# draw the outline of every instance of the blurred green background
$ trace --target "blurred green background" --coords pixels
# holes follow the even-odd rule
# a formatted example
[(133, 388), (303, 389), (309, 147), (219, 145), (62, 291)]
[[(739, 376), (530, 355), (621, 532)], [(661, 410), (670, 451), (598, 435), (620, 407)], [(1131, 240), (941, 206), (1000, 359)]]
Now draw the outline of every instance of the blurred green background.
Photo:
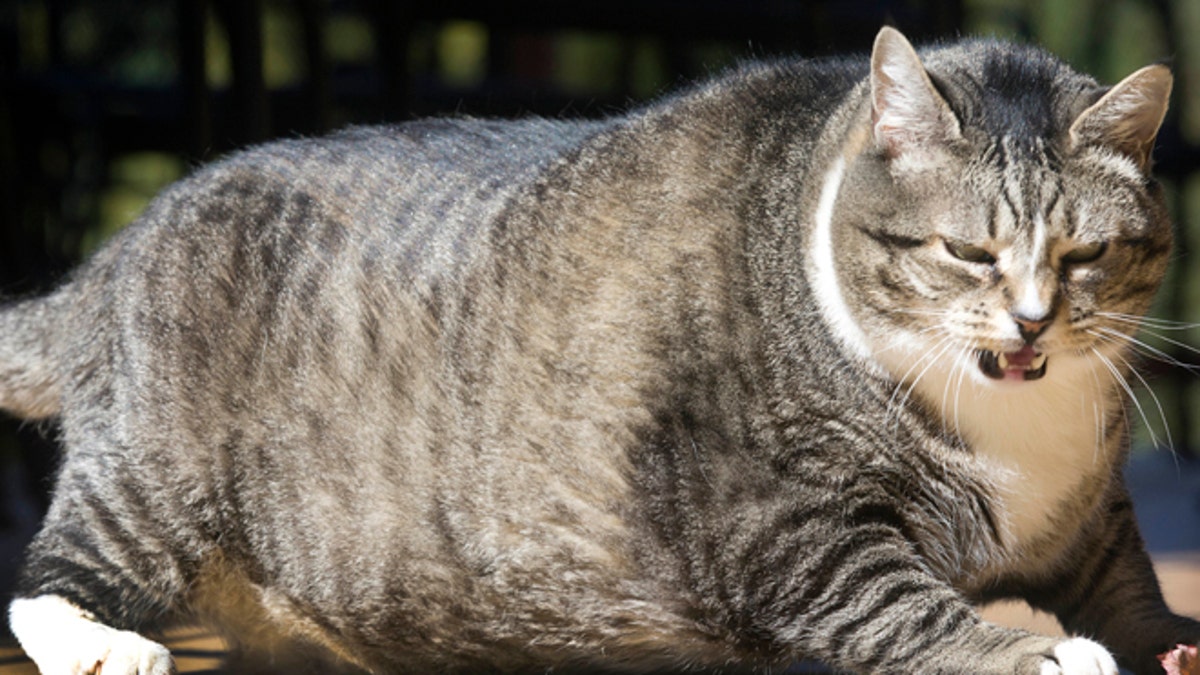
[[(592, 116), (609, 114), (723, 68), (738, 59), (781, 54), (819, 55), (839, 51), (866, 51), (878, 26), (890, 22), (918, 42), (965, 35), (992, 35), (1041, 44), (1078, 68), (1110, 84), (1148, 62), (1170, 60), (1178, 77), (1173, 107), (1156, 156), (1179, 226), (1178, 260), (1154, 314), (1186, 325), (1200, 322), (1200, 266), (1187, 261), (1200, 233), (1200, 38), (1200, 3), (1195, 0), (768, 0), (728, 2), (674, 0), (594, 3), (540, 1), (403, 3), (380, 0), (0, 0), (0, 296), (13, 297), (46, 289), (113, 233), (135, 219), (156, 192), (197, 165), (240, 147), (273, 137), (320, 133), (346, 124), (397, 121), (429, 114)], [(53, 465), (53, 429), (5, 421), (0, 431), (0, 525), (26, 530), (35, 523)], [(1170, 442), (1184, 458), (1200, 447), (1200, 426), (1191, 422), (1200, 405), (1194, 372), (1149, 360), (1142, 369), (1155, 395), (1142, 395), (1146, 419), (1137, 438), (1140, 448)], [(1156, 349), (1196, 369), (1200, 329), (1173, 325), (1145, 338)], [(6, 559), (0, 559), (0, 587), (5, 578)]]

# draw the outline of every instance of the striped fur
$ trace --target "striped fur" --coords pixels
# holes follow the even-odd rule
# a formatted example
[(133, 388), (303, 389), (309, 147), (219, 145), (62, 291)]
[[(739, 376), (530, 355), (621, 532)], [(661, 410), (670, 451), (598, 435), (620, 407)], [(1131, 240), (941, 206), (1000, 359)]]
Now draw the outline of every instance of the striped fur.
[[(755, 63), (640, 110), (601, 122), (441, 120), (286, 141), (240, 153), (173, 186), (56, 293), (0, 313), (0, 404), (16, 413), (60, 418), (66, 454), (48, 518), (29, 550), (10, 624), (43, 668), (102, 660), (102, 672), (162, 672), (163, 652), (135, 634), (180, 617), (203, 617), (275, 666), (379, 672), (764, 668), (812, 657), (854, 673), (1115, 673), (1109, 650), (1139, 673), (1156, 673), (1154, 655), (1200, 638), (1200, 624), (1167, 612), (1143, 549), (1118, 469), (1125, 456), (1129, 319), (1144, 312), (1165, 265), (1171, 237), (1158, 188), (1144, 173), (1170, 81), (1165, 69), (1142, 70), (1109, 92), (1035, 49), (969, 41), (917, 55), (896, 31), (882, 31), (871, 59)], [(983, 624), (972, 604), (1015, 596), (1056, 613), (1079, 638), (1060, 640)], [(1021, 358), (1026, 345), (1048, 358), (1044, 376), (1019, 381), (989, 353)], [(46, 648), (56, 630), (112, 640), (109, 652)], [(1029, 340), (1016, 323), (1042, 311), (1048, 327)]]

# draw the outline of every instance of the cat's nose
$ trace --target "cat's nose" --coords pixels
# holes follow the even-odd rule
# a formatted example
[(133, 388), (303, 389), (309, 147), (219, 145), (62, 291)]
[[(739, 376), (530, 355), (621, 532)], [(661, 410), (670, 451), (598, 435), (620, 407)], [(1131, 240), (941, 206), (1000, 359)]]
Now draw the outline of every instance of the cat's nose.
[(1037, 318), (1032, 318), (1016, 313), (1012, 313), (1012, 318), (1017, 325), (1020, 335), (1025, 342), (1030, 345), (1043, 333), (1050, 323), (1050, 318), (1048, 315)]

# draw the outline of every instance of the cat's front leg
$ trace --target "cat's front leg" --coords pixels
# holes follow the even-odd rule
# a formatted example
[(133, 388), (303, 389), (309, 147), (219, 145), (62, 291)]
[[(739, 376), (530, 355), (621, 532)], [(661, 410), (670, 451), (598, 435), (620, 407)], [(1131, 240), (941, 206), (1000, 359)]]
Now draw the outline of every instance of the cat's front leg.
[(1132, 506), (1126, 495), (1120, 495), (1110, 508), (1104, 525), (1074, 557), (1081, 561), (1076, 563), (1077, 574), (1030, 599), (1031, 604), (1055, 612), (1066, 629), (1077, 634), (1094, 636), (1117, 653), (1122, 663), (1140, 675), (1163, 675), (1164, 669), (1159, 657), (1167, 655), (1179, 645), (1195, 646), (1200, 640), (1200, 622), (1173, 614), (1166, 604), (1134, 518)]
[(1041, 661), (1041, 675), (1070, 675), (1074, 673), (1118, 673), (1118, 667), (1112, 655), (1102, 645), (1084, 638), (1075, 638), (1057, 643), (1053, 648), (1052, 657)]
[[(909, 615), (890, 616), (885, 611), (874, 617), (864, 616), (860, 621), (871, 633), (858, 638), (848, 638), (842, 654), (828, 660), (835, 666), (854, 673), (907, 673), (913, 675), (1060, 675), (1120, 675), (1116, 659), (1108, 649), (1095, 641), (1080, 637), (1056, 638), (989, 624), (972, 616), (972, 623), (948, 635), (938, 636), (933, 633), (947, 623), (949, 617), (923, 614), (918, 610)], [(835, 635), (846, 636), (844, 630), (837, 630)], [(890, 651), (894, 653), (880, 659), (881, 654)], [(927, 636), (920, 633), (931, 629)]]
[[(819, 659), (840, 672), (860, 674), (963, 675), (1117, 675), (1117, 664), (1108, 650), (1092, 640), (1041, 635), (987, 623), (963, 593), (939, 569), (938, 561), (926, 551), (942, 552), (943, 540), (919, 511), (914, 516), (912, 492), (898, 492), (891, 483), (866, 476), (839, 477), (837, 496), (818, 502), (811, 487), (807, 498), (723, 503), (721, 510), (706, 514), (715, 543), (711, 571), (719, 584), (710, 590), (712, 596), (723, 598), (721, 624), (741, 625), (740, 637), (765, 638), (789, 657)], [(956, 505), (949, 504), (942, 510), (952, 512)], [(811, 484), (823, 479), (803, 477)]]
[(854, 510), (855, 495), (844, 495), (850, 512), (863, 515), (854, 526), (815, 526), (807, 520), (812, 536), (781, 537), (776, 529), (771, 543), (744, 536), (727, 560), (738, 562), (725, 572), (744, 585), (729, 597), (745, 599), (750, 604), (737, 608), (737, 615), (756, 617), (749, 633), (771, 635), (774, 643), (784, 645), (796, 656), (820, 659), (841, 672), (928, 675), (1118, 675), (1114, 658), (1101, 644), (1082, 638), (1059, 638), (988, 624), (957, 590), (931, 572), (897, 524), (895, 512)]
[(56, 595), (45, 595), (33, 598), (18, 598), (9, 607), (10, 626), (29, 658), (33, 660), (43, 675), (165, 675), (174, 671), (172, 657), (166, 648), (133, 632), (114, 629), (97, 621), (89, 614), (68, 601)]

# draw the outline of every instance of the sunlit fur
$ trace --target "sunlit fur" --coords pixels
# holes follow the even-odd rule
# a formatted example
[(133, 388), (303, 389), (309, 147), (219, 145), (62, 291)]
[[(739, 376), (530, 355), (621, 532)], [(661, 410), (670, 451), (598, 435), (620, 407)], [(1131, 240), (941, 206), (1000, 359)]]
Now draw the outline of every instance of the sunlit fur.
[[(28, 417), (58, 417), (64, 449), (50, 512), (27, 554), (9, 624), (42, 668), (160, 673), (170, 665), (163, 650), (140, 635), (177, 619), (211, 622), (235, 645), (235, 671), (548, 672), (776, 668), (802, 657), (827, 661), (840, 672), (928, 675), (1115, 675), (1114, 656), (1141, 675), (1160, 671), (1155, 655), (1200, 639), (1200, 624), (1166, 609), (1122, 484), (1136, 352), (1153, 349), (1133, 338), (1166, 263), (1171, 230), (1147, 165), (1172, 78), (1154, 65), (1107, 89), (1034, 48), (970, 40), (917, 53), (897, 31), (881, 30), (870, 58), (754, 62), (640, 109), (595, 122), (436, 120), (283, 141), (235, 154), (174, 185), (56, 291), (0, 310), (0, 407)], [(983, 623), (974, 605), (1015, 596), (1056, 614), (1073, 638), (1042, 636)], [(1040, 379), (997, 365), (1032, 354), (1017, 326), (1045, 312), (1051, 326), (1032, 343), (1049, 361)]]

